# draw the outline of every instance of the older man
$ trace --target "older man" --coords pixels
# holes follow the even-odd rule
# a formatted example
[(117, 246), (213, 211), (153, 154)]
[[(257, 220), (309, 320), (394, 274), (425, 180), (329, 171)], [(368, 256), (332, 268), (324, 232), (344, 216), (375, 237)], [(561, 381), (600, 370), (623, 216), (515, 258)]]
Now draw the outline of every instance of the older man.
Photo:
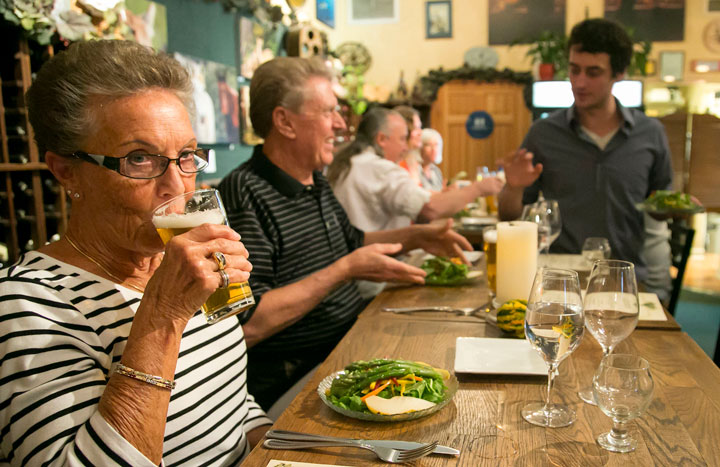
[(352, 325), (365, 304), (358, 292), (355, 279), (424, 283), (424, 271), (396, 260), (390, 256), (417, 247), (437, 252), (460, 254), (461, 247), (469, 248), (469, 244), (445, 225), (416, 227), (383, 232), (364, 233), (352, 226), (320, 170), (333, 160), (335, 132), (345, 127), (337, 111), (337, 101), (332, 90), (331, 74), (321, 61), (283, 57), (266, 63), (256, 70), (251, 85), (251, 118), (255, 132), (266, 142), (256, 147), (250, 160), (242, 164), (223, 180), (219, 188), (227, 208), (230, 225), (240, 234), (252, 258), (254, 268), (250, 281), (258, 305), (242, 318), (249, 351), (248, 384), (261, 406), (267, 408), (302, 376), (323, 360)]
[(452, 216), (478, 197), (497, 194), (502, 187), (502, 183), (497, 177), (489, 177), (458, 190), (436, 193), (423, 189), (407, 172), (397, 164), (405, 152), (408, 129), (405, 119), (398, 112), (382, 108), (375, 108), (365, 114), (359, 126), (355, 141), (336, 156), (328, 171), (328, 178), (338, 199), (354, 225), (366, 231), (374, 231), (408, 226), (413, 222), (428, 222), (439, 218)]

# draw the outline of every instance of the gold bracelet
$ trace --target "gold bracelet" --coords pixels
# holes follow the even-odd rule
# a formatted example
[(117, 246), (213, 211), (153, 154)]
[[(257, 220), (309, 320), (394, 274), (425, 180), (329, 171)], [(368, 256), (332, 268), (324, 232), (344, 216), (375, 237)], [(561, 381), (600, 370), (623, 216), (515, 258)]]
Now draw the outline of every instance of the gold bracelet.
[(176, 386), (176, 382), (158, 376), (152, 375), (135, 370), (126, 366), (121, 363), (118, 363), (115, 369), (115, 373), (141, 381), (159, 387), (169, 390), (173, 390)]

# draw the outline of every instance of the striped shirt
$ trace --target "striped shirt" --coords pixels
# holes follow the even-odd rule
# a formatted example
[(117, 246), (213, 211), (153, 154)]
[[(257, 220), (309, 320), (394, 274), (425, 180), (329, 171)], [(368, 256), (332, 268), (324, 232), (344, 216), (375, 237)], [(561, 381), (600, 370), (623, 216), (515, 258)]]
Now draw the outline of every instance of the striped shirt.
[[(250, 160), (239, 166), (220, 183), (219, 189), (228, 214), (230, 226), (242, 235), (242, 241), (249, 252), (253, 268), (249, 281), (258, 304), (264, 292), (296, 282), (333, 263), (361, 246), (364, 240), (364, 233), (351, 225), (345, 212), (333, 194), (327, 181), (319, 171), (313, 174), (314, 184), (305, 186), (273, 164), (263, 153), (259, 144)], [(366, 303), (360, 296), (355, 282), (347, 282), (336, 289), (299, 321), (253, 347), (250, 354), (294, 354), (299, 349), (337, 343), (349, 329)], [(251, 308), (241, 320), (247, 320), (255, 308)]]
[[(120, 361), (133, 319), (142, 295), (41, 253), (29, 252), (14, 265), (0, 271), (0, 428), (1, 432), (0, 465), (112, 465), (149, 466), (154, 465), (108, 424), (98, 412), (98, 404), (114, 365)], [(175, 376), (177, 387), (172, 394), (167, 415), (163, 459), (164, 465), (237, 465), (249, 450), (244, 432), (271, 422), (248, 394), (246, 387), (246, 346), (238, 319), (228, 319), (209, 326), (200, 312), (189, 321), (182, 338)]]

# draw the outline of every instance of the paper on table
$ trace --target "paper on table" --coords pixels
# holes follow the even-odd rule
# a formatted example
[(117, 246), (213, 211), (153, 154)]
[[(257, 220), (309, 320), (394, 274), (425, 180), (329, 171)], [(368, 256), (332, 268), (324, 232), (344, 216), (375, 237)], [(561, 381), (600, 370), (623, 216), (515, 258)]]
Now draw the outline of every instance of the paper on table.
[(667, 321), (667, 317), (657, 295), (653, 293), (644, 293), (640, 292), (639, 297), (640, 305), (639, 320), (644, 321)]
[(344, 466), (325, 464), (321, 464), (301, 462), (296, 461), (280, 460), (270, 460), (266, 467), (351, 467), (349, 466)]
[[(638, 299), (640, 303), (640, 308), (638, 317), (639, 321), (667, 321), (667, 317), (657, 295), (653, 293), (648, 293), (640, 292), (638, 295)], [(584, 299), (585, 294), (585, 290), (581, 292)]]

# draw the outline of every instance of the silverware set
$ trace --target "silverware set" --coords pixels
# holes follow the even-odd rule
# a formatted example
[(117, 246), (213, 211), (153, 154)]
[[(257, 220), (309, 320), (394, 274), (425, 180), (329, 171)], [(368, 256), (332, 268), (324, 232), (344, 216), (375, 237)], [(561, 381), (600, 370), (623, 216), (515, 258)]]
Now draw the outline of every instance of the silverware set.
[(458, 316), (473, 316), (485, 319), (490, 312), (490, 303), (488, 303), (475, 308), (461, 308), (445, 306), (406, 307), (392, 308), (394, 307), (386, 307), (381, 310), (385, 312), (391, 312), (397, 314), (409, 314), (419, 312), (445, 312), (457, 315)]
[(271, 430), (266, 433), (266, 439), (262, 445), (269, 449), (303, 449), (323, 447), (355, 447), (369, 450), (373, 452), (382, 460), (389, 463), (398, 463), (409, 462), (426, 456), (432, 453), (453, 455), (458, 456), (460, 452), (452, 448), (438, 445), (437, 441), (430, 443), (423, 443), (402, 441), (380, 440), (368, 440), (332, 437), (281, 430)]

